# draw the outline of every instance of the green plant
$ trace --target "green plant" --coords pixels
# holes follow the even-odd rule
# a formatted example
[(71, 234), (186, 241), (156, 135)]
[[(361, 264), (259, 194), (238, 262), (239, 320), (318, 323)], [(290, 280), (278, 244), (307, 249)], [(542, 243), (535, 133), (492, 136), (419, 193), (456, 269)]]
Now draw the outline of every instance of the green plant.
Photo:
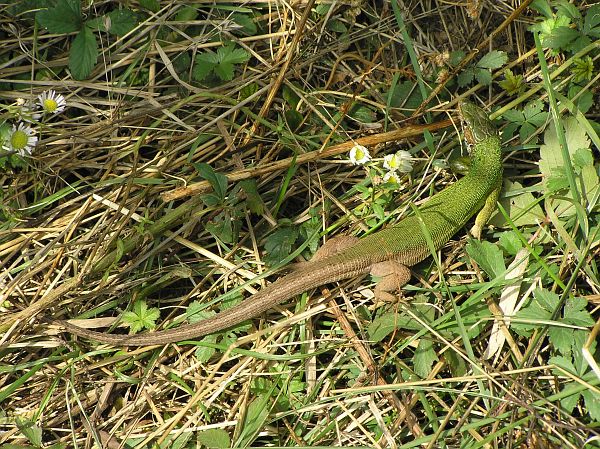
[(51, 33), (63, 34), (70, 33), (77, 33), (71, 44), (69, 55), (69, 68), (74, 78), (80, 80), (88, 77), (97, 61), (98, 55), (98, 44), (93, 31), (107, 32), (116, 35), (123, 35), (134, 29), (138, 22), (137, 14), (129, 9), (116, 9), (103, 16), (85, 20), (82, 14), (80, 0), (58, 0), (54, 6), (37, 12), (36, 17), (37, 22)]
[(155, 322), (160, 316), (160, 312), (158, 308), (148, 308), (147, 304), (144, 300), (139, 300), (134, 303), (132, 311), (125, 312), (123, 315), (123, 322), (130, 327), (130, 333), (136, 333), (144, 329), (151, 329), (155, 327)]
[(219, 48), (216, 52), (208, 50), (196, 56), (192, 75), (194, 80), (198, 81), (202, 81), (206, 79), (210, 76), (217, 77), (223, 81), (233, 80), (235, 65), (245, 63), (251, 58), (244, 48), (236, 48), (234, 43), (230, 42)]
[(483, 85), (490, 85), (492, 81), (492, 76), (491, 71), (499, 68), (507, 62), (508, 58), (507, 54), (503, 51), (493, 50), (486, 54), (477, 62), (466, 67), (458, 76), (458, 86), (463, 87), (469, 85), (475, 80)]

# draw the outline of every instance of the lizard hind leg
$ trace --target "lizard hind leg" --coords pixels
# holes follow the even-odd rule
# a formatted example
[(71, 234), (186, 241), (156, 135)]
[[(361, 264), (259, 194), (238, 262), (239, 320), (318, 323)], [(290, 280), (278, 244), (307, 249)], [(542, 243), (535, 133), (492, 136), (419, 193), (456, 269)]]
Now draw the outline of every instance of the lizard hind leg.
[(397, 297), (390, 292), (400, 292), (402, 287), (411, 279), (411, 272), (409, 268), (398, 260), (391, 259), (390, 260), (374, 264), (371, 269), (371, 274), (374, 276), (381, 277), (374, 290), (375, 298), (387, 302), (393, 302), (397, 301)]

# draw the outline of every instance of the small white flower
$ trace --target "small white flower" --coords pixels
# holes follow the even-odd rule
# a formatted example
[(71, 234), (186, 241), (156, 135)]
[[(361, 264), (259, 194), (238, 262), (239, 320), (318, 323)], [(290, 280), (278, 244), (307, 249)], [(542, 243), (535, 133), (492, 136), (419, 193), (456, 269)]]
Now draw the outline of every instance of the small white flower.
[(351, 148), (349, 155), (350, 161), (355, 165), (362, 165), (372, 159), (367, 148), (364, 146), (356, 144)]
[(66, 101), (63, 95), (57, 94), (55, 90), (50, 90), (44, 92), (38, 96), (38, 101), (43, 110), (47, 113), (56, 114), (60, 113), (65, 109), (66, 105)]
[(395, 153), (384, 156), (384, 160), (383, 165), (386, 169), (393, 171), (399, 171), (403, 173), (408, 173), (412, 171), (412, 163), (413, 159), (409, 152), (402, 150)]
[(23, 99), (17, 99), (17, 105), (16, 118), (19, 120), (30, 123), (38, 121), (41, 117), (41, 113), (37, 111), (37, 105), (31, 101), (27, 101)]
[(400, 184), (401, 182), (400, 178), (396, 171), (389, 171), (384, 175), (383, 179), (383, 183), (391, 183)]
[(34, 130), (29, 126), (23, 123), (19, 123), (18, 126), (12, 126), (12, 130), (5, 146), (8, 150), (15, 151), (22, 156), (30, 155), (37, 142), (38, 137), (34, 135)]

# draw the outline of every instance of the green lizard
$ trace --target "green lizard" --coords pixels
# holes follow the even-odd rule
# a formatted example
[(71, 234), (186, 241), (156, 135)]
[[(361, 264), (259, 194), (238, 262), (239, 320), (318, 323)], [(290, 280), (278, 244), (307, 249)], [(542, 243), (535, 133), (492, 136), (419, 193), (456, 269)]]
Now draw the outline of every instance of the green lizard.
[(326, 284), (370, 273), (382, 278), (375, 290), (376, 295), (388, 295), (390, 291), (397, 290), (408, 282), (411, 276), (409, 267), (427, 258), (431, 253), (423, 228), (425, 226), (433, 242), (435, 249), (439, 249), (479, 211), (472, 232), (478, 238), (482, 228), (495, 208), (502, 180), (501, 148), (497, 130), (482, 109), (468, 102), (459, 104), (467, 140), (472, 144), (470, 169), (467, 175), (430, 198), (419, 210), (420, 214), (407, 217), (397, 224), (360, 239), (350, 238), (332, 239), (318, 251), (313, 259), (294, 271), (280, 278), (245, 301), (206, 320), (172, 329), (130, 336), (107, 334), (88, 330), (64, 321), (59, 322), (68, 332), (97, 341), (123, 346), (163, 345), (196, 338), (223, 330), (254, 317), (283, 302), (310, 289)]

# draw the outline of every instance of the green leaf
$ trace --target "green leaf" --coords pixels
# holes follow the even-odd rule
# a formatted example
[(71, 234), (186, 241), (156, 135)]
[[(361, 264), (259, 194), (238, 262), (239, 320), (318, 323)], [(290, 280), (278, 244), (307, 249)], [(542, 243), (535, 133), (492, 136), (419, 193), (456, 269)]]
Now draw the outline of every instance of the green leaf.
[(130, 333), (134, 334), (143, 329), (151, 329), (155, 327), (155, 322), (160, 316), (160, 312), (158, 308), (149, 308), (145, 300), (139, 300), (134, 303), (132, 311), (125, 312), (123, 315), (123, 322), (130, 327)]
[(600, 4), (596, 4), (589, 8), (586, 14), (582, 30), (584, 34), (590, 34), (593, 30), (598, 28), (600, 24)]
[(459, 73), (459, 74), (457, 79), (459, 87), (463, 87), (466, 86), (472, 82), (474, 78), (475, 74), (474, 69), (471, 67), (467, 67), (463, 72)]
[(238, 184), (240, 188), (244, 193), (246, 197), (246, 205), (248, 209), (251, 213), (255, 215), (262, 216), (264, 212), (264, 204), (260, 195), (257, 189), (257, 183), (255, 179), (247, 179), (243, 180)]
[(520, 74), (516, 75), (509, 69), (506, 69), (504, 73), (505, 79), (499, 82), (499, 86), (503, 89), (510, 95), (518, 95), (525, 87), (523, 75)]
[(517, 254), (519, 250), (524, 246), (515, 231), (507, 231), (500, 234), (499, 241), (500, 246), (509, 254), (513, 256)]
[(108, 32), (112, 34), (121, 36), (126, 34), (133, 30), (136, 26), (138, 22), (138, 18), (136, 13), (128, 9), (117, 9), (107, 14), (108, 19), (110, 24), (108, 28)]
[(475, 77), (479, 83), (480, 83), (485, 86), (490, 85), (492, 82), (492, 76), (490, 71), (486, 69), (482, 69), (478, 68), (475, 71)]
[(84, 27), (76, 36), (71, 45), (69, 57), (69, 68), (71, 71), (73, 77), (77, 80), (82, 80), (88, 77), (96, 63), (98, 55), (97, 42), (93, 33), (88, 27)]
[(477, 67), (487, 69), (493, 70), (499, 68), (507, 62), (508, 58), (507, 54), (503, 51), (493, 50), (481, 58), (477, 64)]
[(221, 80), (225, 81), (229, 81), (233, 79), (234, 71), (234, 65), (230, 63), (226, 62), (221, 62), (213, 68), (214, 72)]
[(227, 432), (221, 429), (207, 429), (197, 433), (197, 438), (200, 443), (208, 448), (212, 448), (223, 449), (231, 447), (231, 441), (229, 436)]
[(205, 163), (196, 163), (192, 165), (203, 179), (207, 180), (213, 189), (213, 193), (207, 194), (202, 197), (203, 200), (207, 206), (213, 206), (220, 203), (225, 199), (227, 190), (228, 182), (227, 176), (214, 171), (211, 166)]
[(196, 57), (196, 61), (193, 68), (192, 73), (192, 78), (196, 81), (203, 81), (213, 70), (216, 64), (208, 61), (197, 61), (200, 55)]
[(272, 266), (277, 265), (288, 256), (291, 254), (294, 245), (298, 237), (298, 232), (296, 228), (288, 226), (276, 230), (269, 236), (265, 243), (265, 261)]
[(560, 1), (556, 8), (557, 15), (569, 17), (571, 19), (577, 19), (577, 20), (581, 18), (581, 14), (576, 6), (564, 0), (560, 0)]
[(82, 28), (82, 21), (80, 5), (80, 0), (59, 0), (55, 7), (40, 11), (36, 15), (36, 20), (51, 33), (69, 33), (77, 31)]
[(238, 64), (243, 63), (249, 60), (250, 56), (245, 49), (241, 48), (234, 48), (234, 44), (229, 44), (218, 49), (217, 54), (220, 59), (220, 62), (223, 63)]
[(32, 444), (36, 447), (41, 448), (42, 446), (42, 429), (32, 421), (26, 420), (21, 420), (17, 418), (15, 422), (17, 426), (20, 431), (29, 441)]
[[(539, 167), (544, 180), (543, 185), (551, 193), (549, 181), (555, 174), (556, 170), (566, 170), (560, 145), (554, 126), (553, 121), (544, 134), (544, 143), (540, 149), (540, 156)], [(590, 143), (585, 130), (579, 123), (575, 117), (568, 117), (563, 120), (565, 136), (567, 143), (569, 153), (572, 159), (576, 152), (581, 149), (586, 150), (590, 148)], [(599, 179), (598, 174), (593, 165), (587, 165), (582, 168), (577, 180), (577, 187), (585, 198), (593, 198), (599, 187)], [(569, 200), (553, 200), (552, 205), (555, 209), (555, 213), (560, 217), (571, 216), (575, 214), (575, 208)], [(568, 192), (563, 195), (572, 198), (572, 193)]]
[(253, 19), (249, 16), (245, 14), (233, 14), (231, 18), (236, 23), (242, 27), (242, 33), (251, 36), (256, 34), (258, 30), (256, 24)]
[(393, 312), (381, 315), (371, 322), (367, 329), (367, 332), (371, 341), (376, 342), (380, 342), (387, 336), (398, 329), (415, 330), (420, 330), (421, 326), (410, 316)]
[(582, 395), (585, 403), (585, 409), (589, 414), (592, 419), (597, 422), (600, 421), (600, 395), (594, 391), (590, 389), (582, 391)]
[(471, 238), (466, 247), (466, 250), (468, 254), (488, 275), (492, 279), (499, 277), (506, 269), (502, 252), (497, 245), (486, 241), (481, 242)]
[(142, 8), (146, 9), (151, 12), (154, 13), (158, 12), (160, 9), (160, 5), (159, 0), (139, 0), (139, 3)]
[(558, 306), (560, 302), (560, 297), (555, 293), (546, 289), (540, 288), (534, 289), (534, 297), (545, 310), (551, 313), (555, 311)]
[(579, 31), (570, 28), (565, 26), (562, 26), (555, 28), (544, 38), (542, 42), (545, 47), (553, 49), (564, 49), (571, 43), (580, 36)]
[(421, 337), (413, 358), (414, 366), (414, 370), (417, 375), (422, 378), (426, 378), (431, 372), (433, 364), (439, 360), (439, 359), (433, 347), (432, 341)]
[(557, 326), (550, 326), (548, 330), (548, 337), (550, 342), (554, 348), (564, 355), (569, 355), (571, 352), (571, 345), (573, 340), (573, 336), (574, 332), (573, 329)]
[(198, 10), (194, 6), (186, 5), (179, 9), (175, 17), (175, 21), (180, 22), (186, 22), (194, 20), (198, 17)]

